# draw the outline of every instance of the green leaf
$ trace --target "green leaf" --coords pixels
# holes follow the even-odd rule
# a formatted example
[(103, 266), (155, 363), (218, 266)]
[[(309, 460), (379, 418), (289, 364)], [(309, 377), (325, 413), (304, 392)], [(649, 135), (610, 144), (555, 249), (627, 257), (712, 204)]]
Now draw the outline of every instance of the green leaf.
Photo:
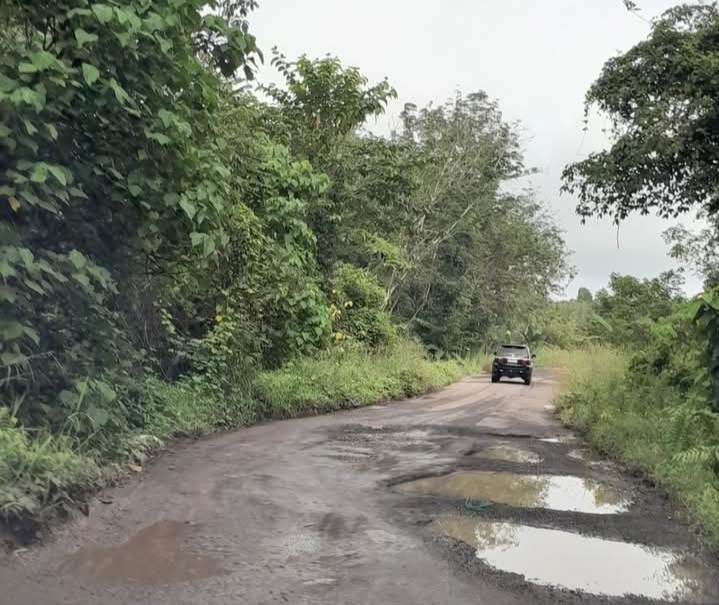
[(46, 123), (45, 126), (48, 132), (48, 134), (53, 141), (57, 141), (59, 134), (56, 127), (51, 123)]
[(47, 180), (48, 176), (48, 165), (42, 162), (34, 164), (30, 176), (30, 181), (38, 183), (43, 183)]
[(97, 4), (92, 6), (92, 10), (102, 24), (108, 23), (113, 17), (113, 7), (103, 4)]
[(32, 328), (25, 326), (23, 329), (25, 334), (36, 344), (34, 345), (39, 345), (40, 341), (40, 337), (38, 332)]
[(71, 277), (81, 284), (86, 287), (90, 287), (90, 282), (89, 278), (86, 274), (82, 273), (73, 273)]
[(131, 100), (126, 91), (124, 90), (114, 78), (112, 78), (109, 83), (110, 88), (112, 89), (118, 102), (123, 103), (123, 104)]
[(30, 54), (29, 58), (29, 62), (24, 62), (19, 64), (18, 68), (21, 73), (33, 73), (45, 70), (46, 69), (57, 62), (56, 56), (44, 50), (40, 50)]
[(105, 425), (110, 419), (110, 414), (105, 410), (101, 408), (94, 406), (90, 406), (87, 410), (87, 415), (90, 419), (96, 429)]
[(82, 70), (84, 79), (87, 85), (90, 86), (96, 82), (100, 76), (100, 72), (94, 65), (87, 63), (82, 63)]
[(94, 386), (101, 394), (106, 401), (110, 402), (114, 401), (117, 397), (117, 395), (110, 385), (103, 381), (99, 380), (94, 380)]
[(75, 33), (75, 37), (80, 47), (87, 43), (92, 43), (98, 41), (98, 37), (96, 34), (87, 32), (87, 31), (81, 28), (77, 28), (74, 33)]
[(197, 207), (184, 195), (180, 200), (179, 204), (186, 214), (188, 218), (193, 219), (197, 212)]
[(39, 294), (45, 296), (46, 292), (39, 283), (34, 280), (30, 279), (25, 279), (23, 283), (29, 288)]
[(67, 179), (64, 171), (61, 167), (49, 165), (48, 169), (52, 174), (63, 186), (67, 186)]
[(74, 265), (76, 269), (80, 269), (86, 266), (87, 262), (87, 259), (82, 253), (75, 249), (72, 249), (68, 255), (68, 258), (73, 265)]
[(7, 351), (0, 354), (0, 363), (4, 366), (10, 366), (23, 365), (29, 360), (24, 354), (17, 352), (13, 352)]
[(72, 196), (84, 199), (88, 199), (88, 197), (85, 193), (85, 192), (80, 189), (76, 187), (70, 187), (69, 192)]
[(32, 252), (27, 248), (18, 248), (17, 250), (19, 257), (24, 263), (26, 267), (30, 268), (34, 261), (34, 256)]

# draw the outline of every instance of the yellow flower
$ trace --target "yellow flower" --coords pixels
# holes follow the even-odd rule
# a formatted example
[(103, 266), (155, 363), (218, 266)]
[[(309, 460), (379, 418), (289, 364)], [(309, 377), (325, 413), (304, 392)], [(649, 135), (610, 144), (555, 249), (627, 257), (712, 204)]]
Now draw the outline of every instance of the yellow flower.
[(221, 314), (217, 314), (215, 317), (215, 322), (219, 324), (223, 319), (223, 317)]

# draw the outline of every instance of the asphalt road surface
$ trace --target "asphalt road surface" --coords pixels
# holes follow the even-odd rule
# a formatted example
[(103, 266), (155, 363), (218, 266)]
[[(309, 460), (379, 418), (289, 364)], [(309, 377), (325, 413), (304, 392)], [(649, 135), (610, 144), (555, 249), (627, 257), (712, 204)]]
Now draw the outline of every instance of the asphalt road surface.
[[(469, 378), (443, 391), (416, 399), (324, 416), (266, 424), (195, 442), (180, 443), (124, 486), (108, 490), (83, 515), (56, 532), (46, 545), (0, 557), (0, 603), (10, 605), (98, 604), (197, 605), (289, 603), (293, 604), (482, 605), (649, 603), (675, 598), (681, 602), (716, 603), (717, 570), (659, 491), (626, 476), (607, 463), (590, 458), (553, 417), (551, 404), (556, 386), (549, 373), (537, 372), (533, 386), (509, 382), (491, 384), (488, 377)], [(652, 566), (658, 557), (663, 562), (659, 573)]]

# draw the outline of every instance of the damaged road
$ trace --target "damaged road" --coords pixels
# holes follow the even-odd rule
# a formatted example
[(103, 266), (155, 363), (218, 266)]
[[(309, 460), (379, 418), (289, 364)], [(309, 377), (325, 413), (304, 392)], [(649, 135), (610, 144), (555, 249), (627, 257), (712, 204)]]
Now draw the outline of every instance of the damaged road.
[(178, 446), (132, 483), (108, 491), (91, 506), (90, 514), (67, 525), (44, 546), (6, 557), (0, 563), (0, 603), (11, 605), (168, 604), (368, 604), (575, 604), (718, 603), (719, 571), (659, 491), (626, 477), (604, 461), (594, 460), (551, 416), (555, 385), (550, 374), (537, 371), (533, 387), (512, 383), (491, 384), (488, 377), (469, 378), (443, 391), (413, 400), (320, 417), (273, 423)]

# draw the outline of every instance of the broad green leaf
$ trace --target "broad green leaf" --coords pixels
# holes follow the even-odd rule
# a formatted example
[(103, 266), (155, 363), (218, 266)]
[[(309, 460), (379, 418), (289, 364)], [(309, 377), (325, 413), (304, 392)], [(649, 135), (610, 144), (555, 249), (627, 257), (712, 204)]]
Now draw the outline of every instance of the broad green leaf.
[(52, 174), (63, 186), (67, 186), (67, 178), (64, 169), (58, 166), (48, 165), (48, 169)]
[(88, 277), (85, 273), (73, 273), (71, 277), (84, 286), (88, 287), (90, 285), (90, 281)]
[(113, 77), (109, 83), (110, 88), (112, 89), (118, 102), (123, 103), (129, 102), (130, 98), (125, 90), (119, 84)]
[(87, 32), (87, 31), (81, 28), (76, 28), (74, 34), (75, 32), (75, 37), (80, 47), (87, 43), (92, 43), (98, 41), (98, 37), (97, 34)]
[(27, 248), (18, 248), (17, 250), (19, 257), (24, 263), (28, 268), (31, 267), (34, 261), (34, 256), (32, 252)]
[(58, 139), (59, 134), (56, 127), (51, 123), (46, 123), (45, 126), (51, 139), (54, 141)]
[(101, 427), (105, 425), (110, 419), (110, 414), (105, 410), (101, 408), (94, 406), (90, 406), (87, 410), (87, 414), (96, 429)]
[(73, 265), (74, 265), (76, 269), (80, 269), (86, 266), (87, 262), (87, 259), (82, 253), (75, 249), (72, 249), (68, 255), (68, 258)]
[(100, 76), (100, 72), (94, 65), (87, 63), (82, 63), (82, 70), (84, 79), (87, 85), (90, 86), (96, 82)]
[(31, 121), (27, 119), (23, 119), (23, 123), (27, 132), (31, 136), (37, 133), (38, 131), (37, 129)]
[(13, 352), (7, 351), (0, 354), (0, 363), (4, 366), (10, 366), (23, 365), (27, 363), (28, 359), (24, 354), (17, 352)]
[(23, 283), (29, 288), (39, 294), (45, 296), (47, 293), (37, 281), (31, 279), (25, 279)]
[(180, 200), (179, 204), (184, 211), (188, 218), (193, 219), (197, 212), (196, 206), (187, 197), (183, 196)]
[(32, 328), (27, 326), (24, 326), (23, 330), (26, 335), (36, 344), (34, 345), (39, 345), (40, 341), (40, 337), (38, 332)]
[(37, 183), (43, 183), (47, 180), (48, 176), (48, 165), (42, 162), (34, 164), (30, 176), (30, 181)]
[(109, 22), (113, 17), (113, 8), (105, 4), (96, 4), (92, 6), (92, 10), (95, 14), (100, 22), (104, 24)]
[(84, 199), (88, 199), (88, 196), (80, 189), (76, 187), (70, 187), (69, 192), (72, 196)]
[(116, 393), (109, 384), (103, 381), (99, 380), (94, 380), (94, 387), (101, 393), (103, 397), (106, 401), (110, 402), (114, 401), (117, 397)]

